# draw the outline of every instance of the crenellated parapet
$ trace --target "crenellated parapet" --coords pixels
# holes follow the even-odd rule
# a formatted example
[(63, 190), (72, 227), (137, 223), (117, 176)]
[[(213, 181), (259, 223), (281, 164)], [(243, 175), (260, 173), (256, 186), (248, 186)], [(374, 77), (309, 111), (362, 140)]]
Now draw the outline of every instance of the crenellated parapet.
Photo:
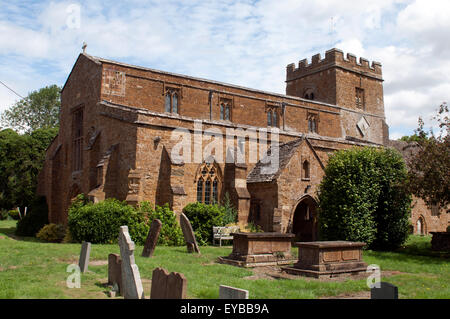
[(307, 59), (300, 60), (297, 68), (294, 63), (287, 65), (287, 74), (286, 81), (294, 80), (294, 79), (325, 70), (331, 67), (337, 67), (369, 76), (382, 79), (382, 68), (381, 63), (374, 61), (370, 64), (367, 59), (360, 57), (358, 61), (355, 55), (348, 53), (345, 58), (343, 51), (333, 48), (325, 52), (325, 58), (322, 59), (320, 54), (313, 55), (310, 64)]

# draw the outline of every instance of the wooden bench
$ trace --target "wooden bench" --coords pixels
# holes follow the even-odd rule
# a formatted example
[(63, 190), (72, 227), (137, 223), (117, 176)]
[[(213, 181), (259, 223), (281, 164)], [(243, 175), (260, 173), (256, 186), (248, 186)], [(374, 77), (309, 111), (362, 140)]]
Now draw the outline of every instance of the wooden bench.
[(219, 227), (214, 226), (213, 229), (213, 245), (215, 245), (215, 241), (218, 240), (219, 242), (219, 246), (221, 246), (222, 239), (223, 240), (233, 240), (232, 232), (233, 233), (238, 232), (240, 231), (239, 226)]

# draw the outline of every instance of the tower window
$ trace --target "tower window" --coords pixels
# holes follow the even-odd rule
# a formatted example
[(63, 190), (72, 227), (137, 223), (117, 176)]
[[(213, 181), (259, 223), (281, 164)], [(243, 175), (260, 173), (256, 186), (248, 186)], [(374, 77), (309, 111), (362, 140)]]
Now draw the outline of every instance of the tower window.
[(318, 114), (308, 113), (307, 117), (308, 123), (308, 132), (313, 133), (318, 133)]
[(314, 92), (314, 88), (306, 88), (304, 92), (303, 96), (305, 99), (314, 100), (315, 95)]
[(178, 114), (179, 112), (179, 94), (178, 89), (167, 89), (165, 95), (165, 112)]
[(355, 95), (355, 99), (356, 107), (361, 109), (365, 109), (365, 102), (364, 93), (364, 89), (360, 88), (356, 88)]

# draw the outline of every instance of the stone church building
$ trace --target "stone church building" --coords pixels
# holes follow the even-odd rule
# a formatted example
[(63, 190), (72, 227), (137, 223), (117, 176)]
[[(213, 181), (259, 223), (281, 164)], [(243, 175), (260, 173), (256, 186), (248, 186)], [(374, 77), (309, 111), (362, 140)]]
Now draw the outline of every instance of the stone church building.
[[(355, 146), (385, 146), (389, 144), (388, 126), (385, 121), (382, 71), (381, 64), (347, 54), (337, 49), (330, 49), (323, 58), (318, 54), (313, 56), (310, 64), (305, 58), (296, 65), (288, 64), (286, 71), (286, 95), (136, 66), (91, 56), (84, 53), (80, 54), (61, 92), (60, 130), (47, 151), (44, 167), (39, 176), (38, 192), (46, 197), (49, 208), (49, 221), (55, 223), (66, 223), (68, 207), (76, 194), (85, 193), (95, 202), (112, 197), (134, 204), (145, 200), (161, 206), (167, 202), (178, 216), (186, 204), (197, 201), (208, 203), (220, 201), (227, 192), (238, 211), (239, 224), (244, 225), (250, 222), (259, 225), (266, 231), (294, 232), (299, 240), (315, 240), (317, 236), (316, 190), (323, 176), (328, 157), (334, 151)], [(415, 206), (411, 218), (416, 232), (426, 233), (433, 230), (444, 230), (448, 223), (446, 214), (433, 214), (422, 204)], [(277, 166), (268, 172), (265, 168), (275, 139), (279, 141)], [(174, 132), (181, 132), (191, 145), (178, 153), (180, 140)], [(218, 146), (209, 156), (201, 156), (214, 140)], [(250, 155), (252, 146), (260, 156), (256, 159)], [(186, 160), (180, 160), (173, 156), (179, 153)], [(230, 132), (235, 132), (237, 136), (226, 136)]]

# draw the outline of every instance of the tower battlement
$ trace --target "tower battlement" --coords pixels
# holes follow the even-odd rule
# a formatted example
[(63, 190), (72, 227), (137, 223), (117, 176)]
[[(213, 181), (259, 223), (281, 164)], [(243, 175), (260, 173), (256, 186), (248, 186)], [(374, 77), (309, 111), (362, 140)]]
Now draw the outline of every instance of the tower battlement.
[(322, 59), (320, 53), (313, 55), (309, 64), (307, 58), (299, 61), (297, 69), (294, 63), (287, 65), (286, 81), (289, 81), (313, 73), (319, 72), (327, 69), (330, 67), (339, 67), (351, 71), (366, 74), (370, 76), (382, 79), (382, 68), (381, 63), (374, 61), (370, 64), (367, 59), (360, 57), (358, 62), (355, 55), (348, 53), (345, 58), (343, 51), (333, 48), (325, 52), (325, 58)]

